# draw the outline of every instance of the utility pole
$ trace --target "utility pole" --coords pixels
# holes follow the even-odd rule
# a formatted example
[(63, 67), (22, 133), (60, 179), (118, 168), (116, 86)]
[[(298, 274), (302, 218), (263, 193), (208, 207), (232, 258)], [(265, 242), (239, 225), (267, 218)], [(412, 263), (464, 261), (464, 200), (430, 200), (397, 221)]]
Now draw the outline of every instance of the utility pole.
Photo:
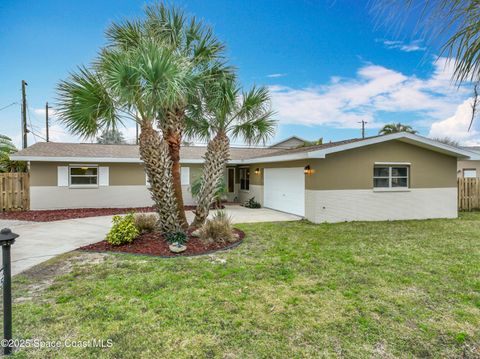
[(361, 123), (362, 125), (362, 139), (365, 138), (365, 124), (369, 123), (368, 122), (363, 120), (357, 123)]
[(22, 121), (21, 125), (22, 131), (22, 148), (26, 148), (28, 146), (27, 141), (27, 135), (28, 131), (27, 126), (27, 118), (26, 97), (26, 86), (28, 85), (25, 80), (22, 80)]
[(47, 101), (46, 104), (45, 108), (46, 114), (46, 142), (49, 142), (49, 106)]

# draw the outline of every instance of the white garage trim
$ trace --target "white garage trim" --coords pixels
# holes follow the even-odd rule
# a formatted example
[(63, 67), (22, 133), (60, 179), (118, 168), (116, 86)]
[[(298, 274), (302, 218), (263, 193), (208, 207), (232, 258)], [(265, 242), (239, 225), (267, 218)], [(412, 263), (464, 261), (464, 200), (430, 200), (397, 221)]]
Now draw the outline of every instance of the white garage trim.
[(305, 176), (303, 167), (293, 167), (289, 168), (264, 168), (264, 206), (273, 209), (301, 216), (305, 216)]

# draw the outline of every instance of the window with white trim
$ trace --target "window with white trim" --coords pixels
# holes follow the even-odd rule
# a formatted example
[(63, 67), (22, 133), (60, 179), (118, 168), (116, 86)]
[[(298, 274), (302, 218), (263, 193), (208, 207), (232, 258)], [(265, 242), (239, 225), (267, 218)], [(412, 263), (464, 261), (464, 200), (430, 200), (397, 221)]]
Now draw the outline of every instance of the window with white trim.
[(249, 176), (250, 172), (249, 168), (241, 168), (239, 169), (240, 185), (240, 190), (247, 191), (249, 191)]
[(463, 177), (466, 178), (476, 178), (477, 176), (476, 169), (463, 169)]
[(75, 187), (75, 186), (84, 187), (98, 187), (98, 167), (94, 166), (69, 166), (69, 180), (70, 186)]
[(403, 165), (374, 165), (373, 182), (373, 188), (409, 188), (409, 166)]

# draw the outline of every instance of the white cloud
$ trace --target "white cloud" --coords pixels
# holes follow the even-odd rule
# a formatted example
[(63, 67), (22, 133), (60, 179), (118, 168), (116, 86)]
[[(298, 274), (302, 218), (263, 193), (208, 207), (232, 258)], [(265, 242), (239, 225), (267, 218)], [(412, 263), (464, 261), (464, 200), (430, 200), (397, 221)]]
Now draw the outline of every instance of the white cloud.
[(267, 75), (268, 78), (279, 78), (287, 76), (287, 74), (285, 73), (275, 73)]
[[(379, 65), (367, 64), (361, 67), (354, 78), (333, 77), (328, 84), (297, 89), (290, 87), (274, 85), (270, 87), (273, 105), (281, 124), (326, 125), (343, 128), (358, 128), (358, 122), (364, 120), (369, 123), (368, 127), (373, 128), (382, 126), (381, 112), (396, 113), (418, 113), (425, 119), (434, 121), (453, 115), (457, 106), (466, 98), (466, 89), (456, 89), (450, 82), (452, 70), (451, 65), (444, 58), (436, 62), (433, 74), (428, 79), (421, 79), (415, 76), (408, 76), (399, 72)], [(404, 122), (410, 122), (410, 118), (406, 118)]]
[(401, 51), (408, 52), (421, 51), (425, 51), (427, 47), (421, 46), (422, 42), (421, 40), (414, 40), (409, 43), (403, 42), (405, 41), (393, 40), (376, 40), (382, 42), (386, 48), (391, 49), (397, 49)]
[(480, 133), (473, 127), (469, 132), (468, 129), (472, 115), (472, 108), (473, 98), (469, 98), (459, 105), (454, 115), (442, 120), (432, 123), (429, 134), (429, 137), (435, 137), (440, 138), (447, 137), (456, 140), (465, 145), (480, 145)]

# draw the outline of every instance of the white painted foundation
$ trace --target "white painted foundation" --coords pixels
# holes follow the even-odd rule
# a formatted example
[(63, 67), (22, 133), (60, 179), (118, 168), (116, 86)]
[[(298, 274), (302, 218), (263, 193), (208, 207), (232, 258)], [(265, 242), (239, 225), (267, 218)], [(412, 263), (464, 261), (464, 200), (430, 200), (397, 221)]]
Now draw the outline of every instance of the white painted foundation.
[(413, 219), (448, 218), (454, 218), (458, 217), (457, 206), (457, 188), (419, 188), (396, 192), (377, 192), (373, 190), (306, 190), (306, 218), (315, 223), (327, 222), (360, 221), (402, 220)]
[[(30, 186), (30, 206), (31, 210), (51, 209), (78, 208), (107, 208), (138, 207), (151, 206), (153, 202), (150, 197), (150, 193), (146, 186), (101, 186), (97, 188), (75, 188), (51, 186)], [(189, 186), (182, 186), (184, 201), (184, 205), (193, 205), (194, 201), (191, 195)]]

